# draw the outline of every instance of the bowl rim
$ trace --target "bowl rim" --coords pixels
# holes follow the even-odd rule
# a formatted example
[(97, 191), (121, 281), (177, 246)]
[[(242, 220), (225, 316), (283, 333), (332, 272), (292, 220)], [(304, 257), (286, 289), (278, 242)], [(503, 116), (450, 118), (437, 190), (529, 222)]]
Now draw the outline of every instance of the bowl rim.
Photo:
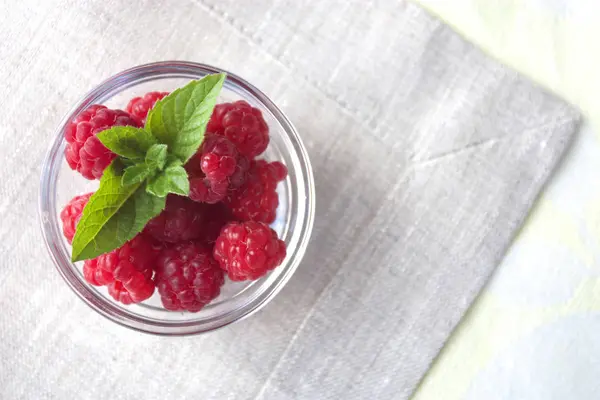
[[(38, 219), (45, 245), (56, 268), (73, 292), (92, 309), (110, 320), (128, 328), (141, 332), (164, 336), (184, 336), (198, 334), (215, 330), (241, 320), (257, 312), (276, 296), (289, 280), (302, 260), (310, 239), (314, 222), (315, 210), (315, 189), (314, 178), (308, 154), (296, 129), (283, 112), (260, 90), (242, 78), (226, 70), (202, 63), (172, 60), (142, 64), (125, 70), (106, 79), (84, 95), (64, 116), (57, 127), (43, 161), (40, 177), (40, 187), (38, 197)], [(227, 72), (227, 83), (250, 94), (266, 108), (283, 128), (282, 132), (292, 144), (297, 158), (301, 161), (298, 165), (301, 169), (304, 198), (297, 199), (303, 203), (304, 211), (300, 226), (301, 230), (298, 243), (293, 249), (285, 268), (269, 286), (242, 307), (211, 318), (198, 325), (198, 321), (169, 322), (166, 326), (164, 321), (123, 312), (123, 309), (94, 294), (95, 291), (77, 277), (70, 261), (70, 254), (65, 252), (64, 244), (54, 239), (62, 235), (56, 212), (56, 193), (51, 190), (56, 187), (58, 168), (52, 168), (57, 159), (62, 160), (65, 143), (62, 131), (67, 123), (76, 115), (99, 99), (116, 90), (122, 91), (128, 88), (161, 77), (199, 79), (202, 75)]]

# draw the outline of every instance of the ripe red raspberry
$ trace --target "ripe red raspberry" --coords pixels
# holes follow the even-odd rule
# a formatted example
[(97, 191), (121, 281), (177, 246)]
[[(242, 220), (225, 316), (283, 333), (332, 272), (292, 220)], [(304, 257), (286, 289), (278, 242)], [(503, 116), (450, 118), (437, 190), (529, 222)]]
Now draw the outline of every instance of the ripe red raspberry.
[(152, 109), (157, 101), (167, 96), (170, 92), (150, 92), (141, 97), (136, 97), (130, 100), (126, 108), (127, 112), (141, 120), (145, 120), (150, 109)]
[(212, 247), (216, 241), (222, 229), (227, 223), (235, 220), (228, 208), (222, 203), (218, 203), (213, 205), (207, 205), (206, 210), (206, 220), (202, 228), (202, 233), (199, 239), (199, 241)]
[[(135, 300), (131, 293), (127, 290), (122, 282), (118, 281), (115, 281), (107, 285), (109, 295), (117, 301), (127, 305), (140, 302)], [(151, 297), (151, 293), (146, 299)], [(146, 296), (148, 294), (144, 294), (142, 297)]]
[(92, 105), (80, 114), (68, 124), (65, 130), (65, 138), (67, 142), (67, 147), (65, 153), (66, 160), (71, 168), (78, 171), (86, 178), (91, 180), (100, 178), (104, 170), (116, 156), (102, 144), (96, 135), (103, 130), (116, 126), (131, 126), (142, 127), (141, 121), (122, 110), (112, 110), (100, 105)]
[(125, 304), (137, 303), (145, 300), (153, 294), (155, 286), (152, 279), (155, 260), (161, 248), (155, 241), (143, 235), (139, 235), (119, 248), (90, 260), (84, 261), (84, 277), (88, 283), (100, 286), (109, 284), (109, 293), (117, 300)]
[(85, 260), (83, 270), (84, 279), (89, 283), (96, 286), (103, 286), (114, 282), (114, 277), (112, 271), (108, 271), (103, 269), (98, 266), (98, 258), (89, 260)]
[(229, 179), (229, 189), (234, 190), (238, 188), (244, 184), (247, 178), (250, 168), (251, 164), (250, 160), (246, 157), (240, 154), (237, 160), (236, 169), (232, 176)]
[(232, 222), (223, 228), (214, 247), (214, 254), (215, 258), (233, 281), (252, 280), (258, 279), (282, 263), (286, 255), (285, 243), (277, 238), (277, 234), (267, 224), (251, 221), (242, 223)]
[(205, 205), (200, 204), (185, 197), (174, 195), (168, 195), (165, 209), (156, 217), (149, 221), (144, 228), (144, 233), (162, 242), (176, 243), (182, 241), (196, 239), (200, 237), (205, 219)]
[[(276, 161), (267, 164), (269, 169), (270, 169), (270, 172), (277, 182), (283, 181), (287, 177), (288, 173), (287, 167), (283, 164), (280, 162)], [(261, 163), (260, 159), (257, 163)]]
[(229, 188), (238, 188), (245, 180), (249, 164), (247, 158), (239, 153), (235, 146), (225, 137), (213, 134), (207, 134), (203, 144), (195, 155), (187, 162), (185, 167), (190, 180), (190, 192), (189, 197), (194, 201), (214, 204), (224, 199)]
[(195, 178), (191, 177), (189, 181), (190, 189), (189, 198), (196, 202), (203, 203), (214, 204), (220, 202), (226, 197), (229, 184), (227, 180), (219, 181), (212, 181), (205, 177), (199, 177)]
[(223, 272), (207, 247), (201, 244), (192, 242), (184, 242), (167, 247), (159, 254), (156, 265), (156, 286), (160, 295), (163, 306), (168, 310), (197, 312), (220, 294), (220, 289), (224, 282)]
[(83, 195), (77, 196), (70, 200), (68, 204), (63, 209), (60, 214), (60, 216), (63, 226), (63, 233), (68, 242), (71, 243), (75, 233), (77, 224), (81, 217), (83, 210), (89, 199), (93, 193), (88, 193)]
[(277, 208), (279, 204), (279, 199), (276, 190), (278, 182), (286, 178), (287, 172), (287, 168), (279, 162), (268, 163), (263, 160), (253, 161), (245, 183), (237, 190), (231, 193), (225, 201), (230, 208), (233, 215), (243, 221), (251, 220), (260, 222), (271, 223), (275, 220)]
[(211, 134), (207, 134), (203, 142), (197, 157), (200, 165), (200, 168), (207, 178), (213, 181), (221, 181), (227, 179), (235, 172), (238, 156), (238, 152), (234, 144), (226, 138), (222, 136)]
[(265, 151), (269, 143), (269, 130), (260, 110), (251, 106), (245, 101), (242, 100), (231, 103), (226, 103), (218, 104), (215, 108), (207, 126), (207, 132), (215, 133), (226, 137), (233, 142), (241, 153), (249, 158), (253, 158)]

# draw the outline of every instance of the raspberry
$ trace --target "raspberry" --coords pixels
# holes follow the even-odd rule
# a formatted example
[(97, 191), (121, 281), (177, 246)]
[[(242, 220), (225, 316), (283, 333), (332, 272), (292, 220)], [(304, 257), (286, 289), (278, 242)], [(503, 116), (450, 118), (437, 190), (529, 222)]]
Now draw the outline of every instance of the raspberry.
[(160, 241), (165, 242), (174, 243), (182, 241), (196, 239), (200, 237), (205, 219), (205, 205), (192, 201), (185, 197), (174, 195), (168, 195), (166, 203), (166, 207), (159, 215), (148, 222), (144, 229), (144, 233)]
[(109, 294), (119, 301), (125, 304), (137, 303), (145, 300), (153, 294), (155, 286), (153, 280), (153, 268), (156, 257), (160, 250), (159, 245), (151, 239), (143, 235), (139, 235), (119, 248), (90, 260), (84, 261), (84, 278), (88, 283), (99, 286), (109, 285)]
[(125, 110), (135, 117), (139, 118), (141, 120), (145, 120), (150, 109), (154, 106), (157, 101), (163, 98), (169, 94), (169, 92), (150, 92), (141, 97), (136, 97), (130, 100)]
[(237, 160), (236, 169), (232, 176), (229, 179), (229, 188), (233, 190), (237, 189), (244, 184), (247, 178), (248, 174), (251, 164), (248, 158), (242, 155), (240, 155)]
[(212, 205), (206, 204), (200, 204), (183, 197), (170, 194), (167, 198), (167, 204), (165, 210), (146, 225), (144, 233), (162, 242), (174, 243), (191, 240), (198, 240), (207, 244), (214, 243), (222, 228), (225, 224), (233, 219), (228, 209), (224, 204), (220, 203)]
[(223, 227), (229, 222), (234, 220), (234, 218), (227, 207), (222, 203), (218, 203), (213, 205), (208, 205), (206, 209), (206, 220), (203, 226), (200, 241), (212, 247), (216, 241)]
[(251, 106), (245, 101), (241, 100), (231, 103), (226, 103), (218, 104), (215, 108), (207, 126), (207, 132), (215, 133), (226, 137), (235, 144), (240, 153), (252, 159), (265, 151), (269, 143), (269, 130), (260, 110)]
[(77, 196), (70, 200), (68, 204), (63, 209), (60, 214), (60, 216), (63, 226), (63, 233), (68, 242), (71, 243), (75, 233), (77, 224), (81, 217), (83, 210), (89, 199), (93, 193), (88, 193), (83, 195)]
[(190, 178), (189, 183), (190, 187), (189, 198), (196, 202), (214, 204), (219, 202), (224, 199), (227, 194), (228, 184), (228, 180), (218, 181), (212, 181), (205, 177), (199, 177), (197, 178)]
[(213, 181), (221, 181), (230, 177), (235, 171), (237, 163), (238, 152), (233, 143), (223, 136), (208, 134), (202, 144), (199, 155), (200, 166), (201, 170), (207, 178)]
[(84, 279), (89, 283), (96, 286), (103, 286), (114, 282), (114, 277), (111, 271), (104, 270), (104, 269), (99, 267), (98, 262), (99, 257), (89, 260), (85, 260), (83, 270)]
[(131, 304), (135, 302), (128, 290), (124, 286), (120, 281), (115, 281), (107, 285), (108, 289), (108, 293), (117, 301), (127, 305)]
[(233, 222), (226, 225), (222, 230), (216, 242), (214, 249), (214, 256), (221, 266), (227, 273), (232, 281), (254, 280), (263, 276), (269, 271), (280, 265), (286, 255), (285, 243), (278, 239), (276, 232), (263, 223), (250, 221), (242, 223)]
[(233, 215), (243, 221), (251, 220), (260, 222), (271, 223), (275, 220), (277, 208), (279, 204), (279, 199), (276, 190), (278, 182), (284, 179), (287, 174), (287, 168), (279, 162), (268, 163), (262, 159), (257, 161), (253, 161), (246, 182), (240, 188), (229, 195), (225, 202), (230, 208)]
[(230, 187), (235, 188), (239, 187), (245, 180), (249, 164), (248, 159), (239, 153), (234, 145), (225, 137), (208, 133), (199, 151), (187, 162), (185, 167), (190, 179), (190, 198), (195, 201), (213, 204), (224, 199)]
[(285, 180), (288, 174), (288, 171), (286, 166), (280, 162), (272, 162), (268, 164), (272, 174), (276, 181), (279, 182)]
[(184, 242), (167, 247), (159, 254), (156, 265), (156, 285), (164, 307), (168, 310), (197, 312), (220, 294), (220, 289), (224, 282), (224, 274), (208, 248), (199, 243), (189, 242)]
[(122, 110), (112, 110), (100, 105), (92, 105), (80, 114), (68, 124), (65, 130), (65, 138), (67, 142), (67, 148), (65, 154), (67, 162), (71, 168), (78, 171), (86, 178), (91, 180), (100, 178), (104, 170), (116, 156), (116, 155), (105, 147), (96, 136), (99, 132), (114, 126), (131, 126), (142, 127), (141, 121)]
[(140, 280), (133, 280), (126, 284), (120, 281), (115, 281), (107, 285), (109, 294), (116, 300), (126, 305), (141, 302), (151, 297), (154, 292), (155, 286), (151, 280), (149, 285), (146, 281)]

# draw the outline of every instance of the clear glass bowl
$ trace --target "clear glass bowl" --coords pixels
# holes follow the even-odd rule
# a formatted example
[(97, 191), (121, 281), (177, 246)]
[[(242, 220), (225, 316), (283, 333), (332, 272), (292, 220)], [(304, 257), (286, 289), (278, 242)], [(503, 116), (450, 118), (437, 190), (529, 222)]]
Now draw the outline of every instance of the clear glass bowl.
[(267, 96), (249, 83), (233, 74), (229, 73), (218, 102), (243, 99), (261, 110), (270, 128), (271, 139), (268, 149), (261, 157), (271, 161), (279, 160), (288, 167), (289, 175), (278, 187), (280, 205), (277, 211), (277, 218), (272, 227), (287, 246), (287, 256), (283, 264), (262, 279), (251, 282), (235, 283), (227, 281), (220, 296), (198, 313), (174, 312), (163, 309), (157, 294), (141, 304), (125, 306), (113, 300), (104, 288), (91, 286), (84, 281), (81, 262), (73, 264), (70, 260), (70, 246), (63, 237), (59, 217), (62, 207), (73, 197), (96, 189), (98, 181), (87, 181), (69, 168), (64, 158), (65, 142), (63, 132), (68, 121), (92, 104), (104, 104), (109, 107), (123, 109), (131, 98), (152, 91), (171, 91), (191, 80), (222, 71), (211, 66), (194, 63), (169, 61), (142, 65), (122, 72), (108, 79), (90, 92), (74, 106), (58, 127), (42, 168), (39, 203), (39, 213), (44, 239), (50, 255), (63, 278), (73, 291), (94, 310), (115, 322), (136, 330), (161, 335), (189, 335), (213, 330), (244, 318), (257, 311), (271, 300), (288, 281), (301, 261), (308, 243), (314, 219), (314, 182), (308, 155), (295, 129), (286, 117)]

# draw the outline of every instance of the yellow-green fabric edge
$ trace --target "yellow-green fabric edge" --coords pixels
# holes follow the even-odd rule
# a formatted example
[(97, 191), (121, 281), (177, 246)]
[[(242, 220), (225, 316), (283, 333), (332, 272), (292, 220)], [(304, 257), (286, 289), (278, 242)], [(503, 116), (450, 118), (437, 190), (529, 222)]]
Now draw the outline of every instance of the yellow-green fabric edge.
[(587, 7), (596, 12), (582, 12), (574, 14), (571, 10), (557, 10), (530, 0), (412, 0), (442, 20), (464, 37), (482, 49), (488, 54), (525, 75), (580, 108), (585, 115), (591, 118), (596, 127), (600, 126), (600, 107), (594, 99), (600, 88), (600, 41), (592, 39), (600, 37), (600, 25), (597, 21), (597, 15), (600, 15), (600, 2), (594, 5), (588, 4)]

